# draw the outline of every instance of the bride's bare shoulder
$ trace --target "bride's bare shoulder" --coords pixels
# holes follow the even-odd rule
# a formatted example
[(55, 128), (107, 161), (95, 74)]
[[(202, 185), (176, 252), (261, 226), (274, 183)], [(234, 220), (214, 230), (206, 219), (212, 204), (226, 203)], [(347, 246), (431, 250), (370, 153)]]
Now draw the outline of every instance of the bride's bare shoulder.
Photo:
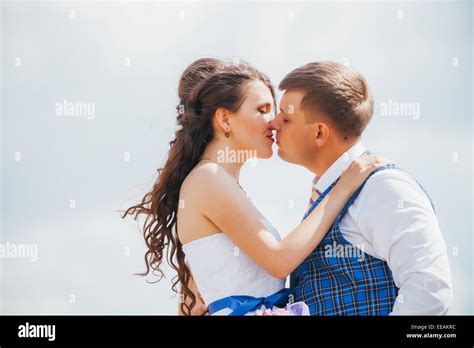
[(183, 182), (181, 189), (181, 194), (190, 193), (194, 193), (205, 192), (209, 190), (214, 187), (227, 184), (229, 179), (229, 175), (221, 166), (216, 163), (210, 162), (202, 162), (195, 166), (187, 176)]

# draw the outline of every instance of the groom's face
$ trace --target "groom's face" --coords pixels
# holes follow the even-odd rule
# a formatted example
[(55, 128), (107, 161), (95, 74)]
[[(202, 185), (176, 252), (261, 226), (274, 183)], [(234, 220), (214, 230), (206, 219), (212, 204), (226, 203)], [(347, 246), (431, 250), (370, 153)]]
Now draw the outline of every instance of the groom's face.
[(278, 147), (278, 153), (279, 157), (288, 162), (298, 164), (304, 166), (308, 158), (310, 158), (314, 152), (313, 136), (314, 132), (314, 126), (306, 122), (304, 111), (300, 108), (301, 102), (305, 95), (305, 92), (300, 90), (291, 90), (285, 92), (280, 102), (280, 109), (274, 120), (271, 121), (271, 126), (277, 132), (276, 137), (276, 143)]

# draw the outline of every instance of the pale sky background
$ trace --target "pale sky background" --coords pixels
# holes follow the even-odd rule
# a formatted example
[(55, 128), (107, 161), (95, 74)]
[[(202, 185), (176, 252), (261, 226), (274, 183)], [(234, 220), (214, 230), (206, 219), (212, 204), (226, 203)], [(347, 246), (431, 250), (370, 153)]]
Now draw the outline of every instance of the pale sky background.
[[(1, 129), (1, 242), (38, 245), (38, 260), (1, 258), (1, 314), (176, 314), (177, 301), (170, 289), (170, 278), (153, 285), (133, 273), (143, 272), (145, 246), (136, 221), (122, 221), (116, 211), (136, 202), (152, 185), (157, 169), (164, 161), (174, 129), (178, 77), (189, 63), (204, 56), (245, 59), (269, 75), (275, 85), (292, 69), (314, 60), (334, 60), (348, 63), (364, 74), (376, 99), (375, 115), (365, 134), (363, 142), (367, 148), (392, 160), (415, 176), (429, 192), (434, 201), (450, 258), (454, 284), (454, 299), (450, 314), (473, 314), (473, 142), (472, 138), (473, 92), (473, 5), (470, 1), (442, 3), (420, 2), (297, 2), (220, 3), (202, 2), (9, 2), (2, 2)], [(312, 177), (305, 169), (282, 162), (276, 156), (253, 167), (245, 166), (242, 175), (242, 184), (263, 213), (284, 235), (299, 223), (307, 205)], [(95, 103), (95, 118), (56, 115), (56, 104), (65, 101)], [(421, 117), (380, 115), (381, 105), (390, 102), (419, 102)], [(70, 200), (75, 200), (75, 208), (70, 208)], [(123, 160), (128, 151), (131, 160)]]

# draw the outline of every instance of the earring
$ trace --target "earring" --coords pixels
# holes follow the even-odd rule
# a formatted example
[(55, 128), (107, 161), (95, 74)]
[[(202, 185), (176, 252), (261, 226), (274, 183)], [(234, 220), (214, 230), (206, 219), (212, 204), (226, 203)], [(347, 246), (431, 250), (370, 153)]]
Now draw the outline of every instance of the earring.
[(228, 139), (229, 135), (229, 132), (227, 131), (226, 130), (225, 135)]

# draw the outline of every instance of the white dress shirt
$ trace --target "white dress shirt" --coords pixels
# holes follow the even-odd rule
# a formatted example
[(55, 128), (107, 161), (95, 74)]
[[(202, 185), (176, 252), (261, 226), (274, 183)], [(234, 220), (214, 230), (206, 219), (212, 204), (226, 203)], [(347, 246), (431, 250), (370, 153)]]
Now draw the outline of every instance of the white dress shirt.
[[(452, 299), (451, 276), (445, 242), (440, 231), (438, 220), (427, 196), (410, 175), (398, 169), (383, 169), (370, 177), (342, 220), (340, 226), (343, 237), (352, 244), (361, 248), (365, 253), (387, 262), (399, 291), (391, 314), (435, 315), (446, 314)], [(366, 149), (359, 141), (333, 163), (323, 175), (314, 181), (314, 188), (323, 192), (337, 179), (353, 160), (359, 158)]]

